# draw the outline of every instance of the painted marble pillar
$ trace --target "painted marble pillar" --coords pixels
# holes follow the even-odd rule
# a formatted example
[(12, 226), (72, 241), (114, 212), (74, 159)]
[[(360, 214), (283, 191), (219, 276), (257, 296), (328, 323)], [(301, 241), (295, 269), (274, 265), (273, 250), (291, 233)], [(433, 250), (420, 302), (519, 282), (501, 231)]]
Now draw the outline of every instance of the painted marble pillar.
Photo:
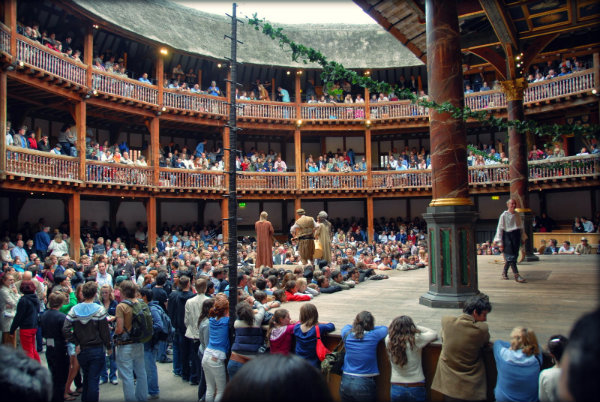
[[(477, 265), (474, 236), (474, 224), (477, 218), (477, 214), (469, 197), (467, 161), (467, 142), (464, 122), (446, 113), (440, 113), (430, 110), (430, 129), (432, 184), (432, 200), (424, 216), (428, 225), (429, 268), (429, 291), (420, 298), (420, 303), (432, 307), (452, 308), (461, 307), (466, 299), (479, 293), (478, 288)], [(427, 66), (430, 98), (439, 104), (449, 102), (458, 107), (464, 107), (464, 99), (462, 69), (462, 59), (456, 0), (426, 0)]]
[[(532, 226), (533, 216), (532, 211), (529, 207), (528, 176), (527, 137), (527, 133), (520, 133), (514, 128), (508, 128), (510, 193), (511, 199), (515, 199), (517, 207), (516, 211), (520, 213), (525, 229), (528, 238), (525, 244), (526, 258), (527, 261), (537, 261), (540, 259), (533, 252), (533, 233)], [(500, 82), (502, 89), (506, 96), (507, 100), (508, 121), (523, 120), (524, 116), (523, 96), (524, 91), (527, 87), (527, 81), (523, 78), (516, 78), (518, 79)]]

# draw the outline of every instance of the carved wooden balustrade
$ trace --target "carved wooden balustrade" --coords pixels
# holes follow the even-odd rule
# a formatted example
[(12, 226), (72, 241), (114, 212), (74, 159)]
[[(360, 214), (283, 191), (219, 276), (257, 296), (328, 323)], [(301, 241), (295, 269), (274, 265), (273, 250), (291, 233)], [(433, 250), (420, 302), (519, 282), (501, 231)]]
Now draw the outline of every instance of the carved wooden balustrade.
[(10, 30), (8, 27), (3, 24), (0, 23), (0, 52), (4, 52), (5, 53), (10, 54), (11, 50), (10, 45), (10, 41), (11, 37)]
[(121, 76), (116, 74), (94, 69), (92, 73), (92, 89), (98, 91), (101, 95), (118, 97), (127, 100), (134, 100), (152, 106), (157, 105), (158, 90), (155, 86)]
[(533, 103), (569, 96), (576, 95), (590, 91), (595, 88), (594, 81), (594, 73), (593, 69), (589, 69), (578, 72), (571, 73), (564, 76), (558, 77), (552, 79), (530, 84), (524, 93), (524, 104)]
[(365, 104), (333, 104), (311, 103), (301, 104), (301, 118), (305, 120), (361, 120), (365, 118)]
[[(299, 188), (295, 173), (247, 172), (237, 172), (238, 191), (259, 193), (264, 192), (293, 192), (297, 190), (309, 192), (321, 192), (325, 191), (340, 192), (426, 190), (431, 189), (431, 170), (374, 171), (371, 173), (372, 185), (368, 186), (368, 172), (332, 173), (315, 173), (303, 172)], [(161, 190), (191, 190), (221, 192), (227, 190), (224, 172), (217, 171), (159, 168), (159, 183), (154, 183), (154, 168), (118, 163), (110, 163), (86, 160), (85, 172), (86, 182), (97, 185), (150, 188), (155, 187)], [(6, 155), (6, 174), (14, 178), (25, 177), (34, 179), (70, 182), (78, 182), (79, 163), (77, 158), (21, 148), (8, 145)], [(535, 183), (564, 181), (569, 179), (592, 180), (600, 180), (600, 154), (553, 158), (529, 162), (529, 181)], [(508, 164), (497, 164), (469, 167), (468, 176), (470, 187), (485, 187), (504, 186), (510, 183)]]
[(238, 107), (237, 111), (238, 117), (243, 118), (271, 119), (280, 120), (292, 120), (296, 119), (296, 111), (295, 104), (290, 103), (257, 101), (239, 100), (236, 102)]
[(6, 169), (7, 173), (12, 175), (46, 180), (70, 182), (79, 182), (79, 158), (53, 154), (54, 153), (26, 149), (19, 147), (11, 146), (7, 146), (6, 159)]
[(284, 173), (246, 172), (237, 172), (237, 189), (243, 192), (269, 191), (278, 192), (285, 192), (295, 190), (297, 185), (295, 173)]
[(366, 172), (346, 173), (339, 173), (303, 173), (302, 178), (302, 190), (344, 190), (359, 191), (367, 188), (367, 177)]
[(88, 160), (86, 163), (86, 181), (95, 184), (102, 184), (114, 186), (150, 187), (154, 185), (153, 180), (153, 168), (137, 166), (130, 164), (101, 162)]
[(179, 91), (172, 89), (164, 89), (163, 96), (163, 106), (173, 109), (184, 111), (223, 116), (227, 115), (227, 103), (225, 98)]
[(42, 45), (39, 43), (28, 39), (23, 36), (19, 35), (16, 42), (17, 46), (16, 59), (24, 63), (25, 67), (31, 67), (39, 71), (47, 73), (83, 87), (86, 85), (86, 65), (75, 61), (59, 52)]
[(160, 168), (158, 187), (162, 189), (182, 189), (187, 190), (191, 189), (200, 190), (214, 190), (223, 191), (225, 185), (223, 172), (215, 171), (179, 169), (165, 168)]

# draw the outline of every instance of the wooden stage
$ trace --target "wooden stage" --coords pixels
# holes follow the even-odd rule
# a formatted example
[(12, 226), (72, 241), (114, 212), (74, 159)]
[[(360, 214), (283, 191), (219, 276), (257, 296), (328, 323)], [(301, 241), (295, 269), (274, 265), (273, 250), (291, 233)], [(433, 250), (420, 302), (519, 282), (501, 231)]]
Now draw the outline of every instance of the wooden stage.
[[(502, 269), (502, 256), (478, 256), (479, 290), (489, 295), (493, 311), (487, 316), (492, 339), (508, 339), (513, 327), (521, 325), (531, 328), (536, 332), (539, 342), (544, 346), (550, 336), (557, 334), (568, 335), (573, 324), (580, 315), (597, 307), (600, 283), (600, 255), (582, 256), (572, 255), (540, 256), (540, 262), (519, 263), (519, 272), (529, 281), (524, 284), (499, 279)], [(384, 271), (391, 279), (376, 281), (367, 281), (350, 290), (318, 296), (312, 301), (318, 308), (320, 322), (335, 322), (337, 334), (344, 325), (352, 323), (356, 314), (364, 309), (372, 312), (376, 320), (376, 325), (388, 325), (397, 315), (410, 315), (417, 324), (439, 330), (442, 315), (459, 315), (460, 309), (434, 309), (418, 304), (419, 297), (428, 291), (427, 268), (410, 271)], [(292, 319), (298, 319), (299, 310), (303, 302), (289, 302), (282, 306), (290, 311)]]

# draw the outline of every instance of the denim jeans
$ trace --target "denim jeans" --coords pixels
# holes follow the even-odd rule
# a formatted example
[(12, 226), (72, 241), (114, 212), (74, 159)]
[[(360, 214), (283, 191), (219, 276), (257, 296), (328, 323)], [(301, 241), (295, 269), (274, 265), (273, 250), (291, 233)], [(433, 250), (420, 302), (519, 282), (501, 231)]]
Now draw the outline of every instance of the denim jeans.
[(149, 348), (145, 348), (144, 351), (145, 366), (147, 378), (148, 390), (148, 394), (151, 396), (159, 394), (158, 373), (157, 374), (156, 358), (158, 354), (158, 343)]
[(117, 378), (117, 367), (115, 359), (115, 355), (114, 353), (105, 358), (101, 373), (100, 378), (104, 382), (116, 380)]
[(421, 402), (425, 401), (427, 396), (425, 386), (419, 387), (406, 387), (399, 385), (391, 384), (391, 394), (390, 398), (391, 402)]
[(243, 364), (239, 362), (230, 359), (227, 366), (227, 370), (229, 377), (230, 382), (231, 380), (234, 376), (243, 366)]
[(198, 400), (200, 400), (204, 398), (206, 393), (206, 379), (202, 366), (203, 354), (199, 353), (198, 352), (199, 365), (198, 369), (199, 371), (199, 375), (198, 396)]
[[(132, 343), (134, 344), (120, 345), (116, 347), (116, 360), (120, 378), (122, 379), (124, 396), (126, 401), (146, 401), (148, 394), (147, 376), (145, 366), (144, 352), (142, 343)], [(134, 372), (136, 381), (134, 386)]]
[(83, 383), (82, 402), (95, 402), (99, 400), (99, 379), (105, 357), (105, 352), (104, 347), (100, 347), (84, 348), (77, 356), (78, 361), (83, 372)]
[(162, 341), (158, 341), (158, 348), (157, 361), (159, 362), (163, 362), (167, 359), (167, 355), (166, 351), (167, 351), (168, 344), (166, 340)]
[(352, 401), (361, 402), (376, 402), (376, 386), (375, 377), (364, 377), (348, 375), (344, 373), (342, 376), (340, 388), (340, 397), (343, 402), (348, 402)]
[(173, 374), (181, 376), (182, 374), (182, 363), (180, 357), (180, 350), (181, 346), (179, 336), (180, 335), (176, 333), (173, 338), (172, 348), (173, 354), (172, 353), (173, 366)]

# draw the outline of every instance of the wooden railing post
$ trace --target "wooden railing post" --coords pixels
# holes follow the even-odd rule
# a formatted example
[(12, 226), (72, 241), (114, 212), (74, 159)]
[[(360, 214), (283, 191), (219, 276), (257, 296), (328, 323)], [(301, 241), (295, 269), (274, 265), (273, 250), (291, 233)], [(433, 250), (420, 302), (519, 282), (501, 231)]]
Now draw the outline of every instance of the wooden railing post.
[(16, 39), (17, 41), (17, 5), (16, 0), (4, 0), (4, 22), (10, 29), (10, 35), (11, 33), (10, 42), (10, 51), (14, 61), (16, 57), (17, 53)]
[(6, 141), (5, 137), (7, 130), (7, 74), (3, 69), (0, 73), (0, 142), (0, 178), (4, 178), (6, 170)]
[(69, 196), (68, 203), (69, 226), (70, 232), (70, 256), (74, 261), (79, 262), (80, 254), (80, 218), (80, 193), (74, 192)]

